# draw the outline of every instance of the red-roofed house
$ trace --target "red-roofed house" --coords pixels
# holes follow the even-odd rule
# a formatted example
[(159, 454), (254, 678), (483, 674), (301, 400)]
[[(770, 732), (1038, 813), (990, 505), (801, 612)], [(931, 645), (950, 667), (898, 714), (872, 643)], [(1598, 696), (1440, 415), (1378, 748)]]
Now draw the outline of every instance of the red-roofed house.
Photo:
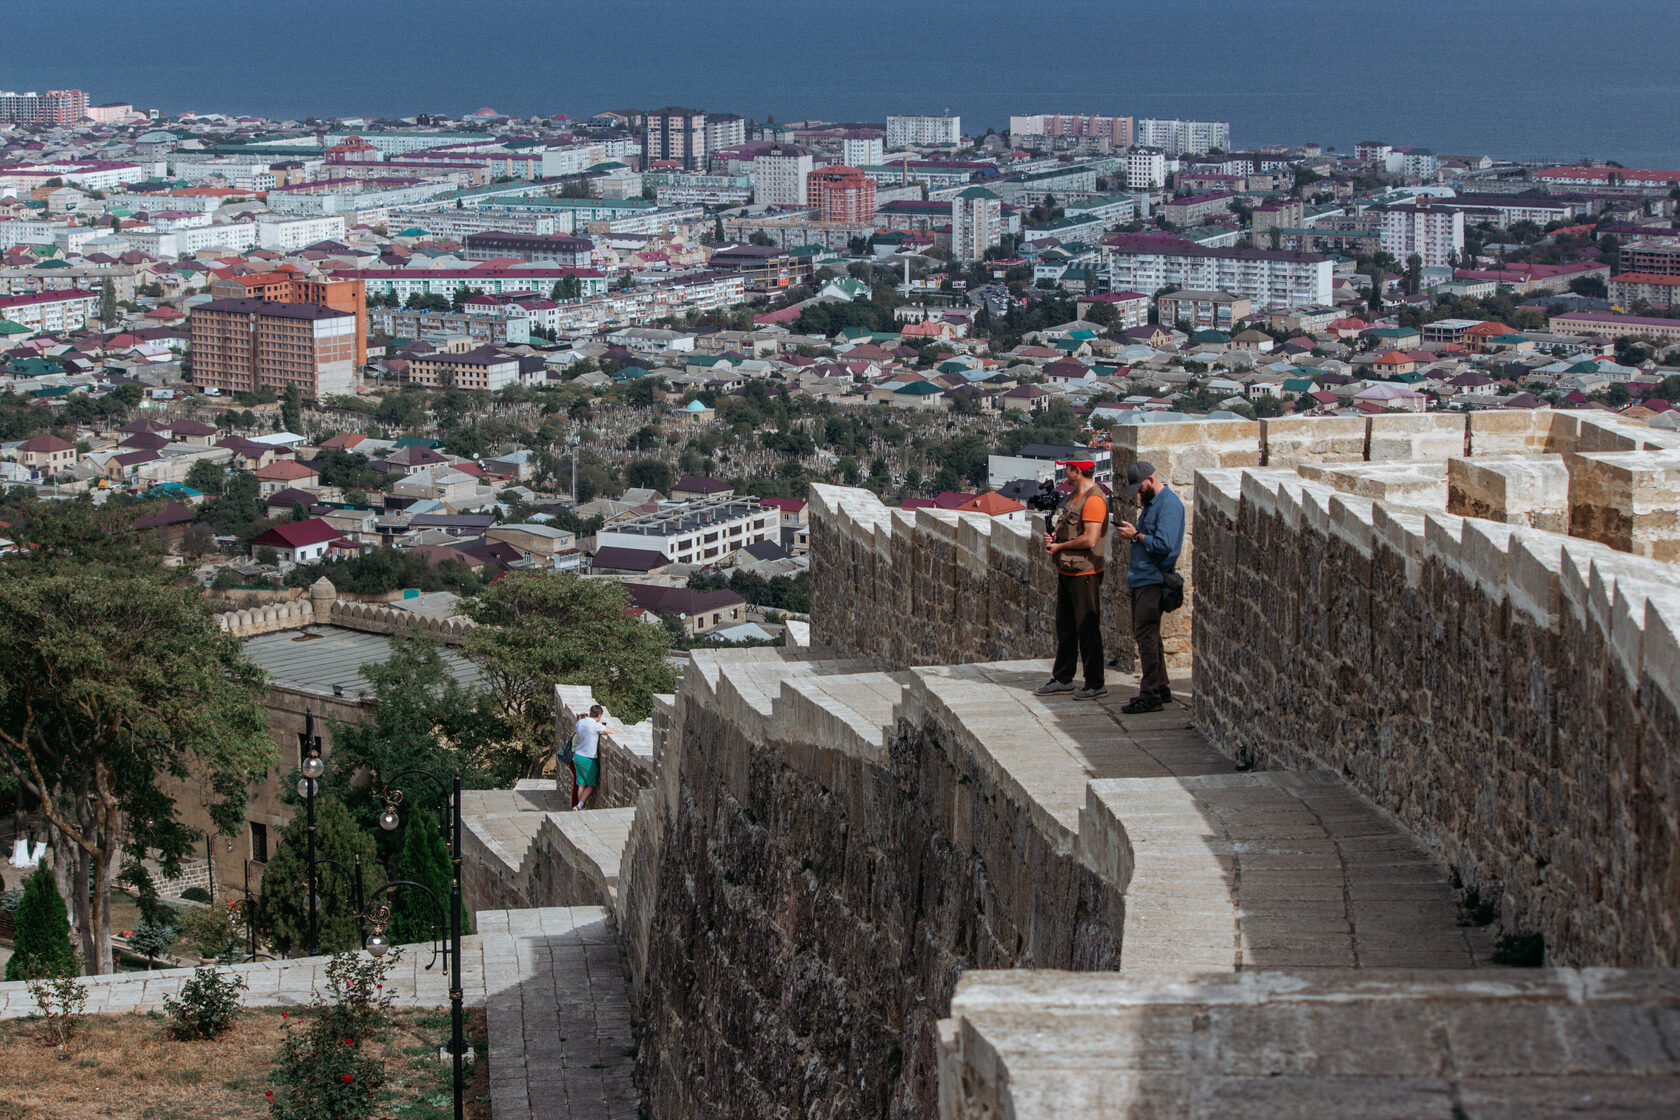
[(251, 541), (251, 556), (255, 556), (260, 548), (274, 548), (281, 559), (294, 563), (308, 563), (325, 556), (330, 543), (340, 538), (341, 532), (321, 518), (311, 518), (306, 520), (275, 526)]
[(17, 462), (40, 477), (48, 476), (74, 467), (77, 456), (75, 445), (49, 433), (41, 433), (20, 444), (16, 453)]
[(259, 482), (260, 493), (265, 496), (287, 488), (307, 489), (319, 484), (320, 475), (316, 469), (292, 459), (281, 459), (259, 468), (254, 473)]

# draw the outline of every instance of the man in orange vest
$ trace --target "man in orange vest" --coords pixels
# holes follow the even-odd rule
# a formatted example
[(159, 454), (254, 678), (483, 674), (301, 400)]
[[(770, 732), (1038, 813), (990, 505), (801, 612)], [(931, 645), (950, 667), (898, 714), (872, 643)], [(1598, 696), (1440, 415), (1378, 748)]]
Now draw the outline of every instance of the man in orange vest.
[[(1093, 478), (1095, 463), (1091, 460), (1062, 461), (1071, 490), (1044, 536), (1044, 549), (1057, 566), (1056, 652), (1051, 679), (1034, 691), (1040, 696), (1071, 692), (1076, 699), (1091, 700), (1106, 694), (1101, 629), (1101, 586), (1109, 544), (1110, 517), (1107, 502)], [(1076, 690), (1072, 678), (1083, 661), (1084, 686)]]

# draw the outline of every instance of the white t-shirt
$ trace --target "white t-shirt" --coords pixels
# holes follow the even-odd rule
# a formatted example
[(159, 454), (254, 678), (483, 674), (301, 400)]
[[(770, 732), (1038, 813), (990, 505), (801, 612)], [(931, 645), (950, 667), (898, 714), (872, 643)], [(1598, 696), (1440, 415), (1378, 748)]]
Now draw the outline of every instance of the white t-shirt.
[(589, 717), (585, 716), (578, 719), (575, 728), (576, 741), (575, 755), (586, 758), (595, 758), (597, 754), (599, 736), (606, 730), (605, 725)]

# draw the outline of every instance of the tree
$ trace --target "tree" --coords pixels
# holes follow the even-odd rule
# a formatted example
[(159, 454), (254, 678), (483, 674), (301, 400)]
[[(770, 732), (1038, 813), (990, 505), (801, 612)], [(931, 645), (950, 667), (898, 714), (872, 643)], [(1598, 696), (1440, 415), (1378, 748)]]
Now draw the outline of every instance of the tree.
[(15, 915), (14, 951), (6, 965), (4, 976), (5, 981), (23, 981), (38, 978), (74, 976), (77, 970), (66, 906), (59, 892), (53, 871), (43, 863), (25, 882), (24, 892)]
[[(331, 860), (353, 870), (360, 859), (365, 894), (372, 894), (387, 878), (377, 859), (373, 839), (356, 825), (346, 807), (333, 797), (316, 797), (317, 931), (319, 949), (325, 953), (356, 949), (360, 944), (360, 931), (354, 899), (353, 880), (342, 870), (325, 861)], [(281, 832), (279, 845), (265, 868), (257, 909), (257, 923), (267, 931), (279, 953), (307, 947), (309, 920), (305, 889), (308, 879), (306, 815), (301, 808)]]
[[(450, 856), (434, 813), (411, 810), (404, 818), (402, 851), (395, 865), (395, 877), (419, 883), (429, 888), (441, 903), (449, 897), (452, 870)], [(442, 917), (435, 902), (422, 891), (411, 887), (399, 886), (388, 892), (391, 908), (390, 938), (394, 943), (403, 944), (429, 941), (441, 934), (439, 924)]]
[(207, 459), (199, 459), (191, 465), (185, 479), (185, 486), (199, 491), (211, 499), (221, 496), (227, 471), (220, 464)]
[(286, 431), (301, 434), (302, 425), (301, 406), (302, 399), (299, 387), (294, 384), (288, 384), (281, 395), (280, 410), (282, 428)]
[(463, 652), (482, 669), (507, 721), (527, 746), (529, 768), (534, 772), (552, 749), (554, 683), (585, 685), (625, 723), (638, 722), (651, 712), (653, 694), (674, 689), (675, 673), (665, 659), (668, 643), (665, 633), (629, 614), (630, 597), (621, 585), (563, 573), (508, 572), (475, 598), (463, 601), (464, 612), (480, 625), (469, 633)]
[(105, 330), (110, 330), (117, 317), (117, 301), (114, 283), (108, 276), (101, 284), (100, 313), (101, 323)]
[(624, 478), (627, 486), (651, 489), (660, 492), (668, 492), (671, 482), (671, 473), (669, 465), (657, 459), (649, 458), (638, 458), (629, 462), (624, 469)]
[(267, 729), (263, 675), (246, 657), (238, 640), (217, 630), (195, 589), (174, 586), (147, 570), (95, 562), (70, 562), (51, 567), (18, 567), (0, 586), (0, 759), (47, 820), (61, 892), (68, 897), (86, 968), (95, 975), (112, 971), (109, 897), (121, 855), (153, 854), (171, 875), (201, 834), (177, 819), (176, 796), (164, 786), (199, 783), (216, 830), (230, 834), (243, 825), (248, 785), (270, 765), (274, 751)]
[(1421, 288), (1421, 277), (1423, 261), (1420, 255), (1412, 252), (1407, 258), (1404, 276), (1404, 289), (1408, 295), (1416, 295)]

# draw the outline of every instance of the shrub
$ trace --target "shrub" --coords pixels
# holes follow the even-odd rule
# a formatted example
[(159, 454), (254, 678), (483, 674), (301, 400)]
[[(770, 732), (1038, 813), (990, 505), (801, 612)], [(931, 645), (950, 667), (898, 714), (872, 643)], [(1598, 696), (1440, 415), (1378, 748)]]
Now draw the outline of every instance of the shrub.
[(227, 907), (213, 906), (207, 909), (185, 911), (180, 916), (180, 934), (187, 945), (204, 957), (225, 957), (238, 939), (233, 923), (232, 914)]
[(172, 1033), (180, 1039), (211, 1039), (219, 1036), (232, 1024), (240, 1008), (240, 993), (247, 988), (245, 980), (236, 974), (223, 975), (210, 968), (198, 968), (182, 987), (178, 997), (165, 997), (164, 1004), (172, 1020)]
[(14, 951), (6, 966), (5, 980), (12, 981), (76, 975), (78, 965), (71, 943), (67, 910), (50, 867), (40, 866), (27, 880), (15, 913)]
[(366, 1044), (375, 1038), (386, 1024), (391, 998), (384, 990), (384, 978), (400, 954), (400, 949), (377, 961), (349, 952), (336, 953), (328, 964), (326, 993), (317, 990), (312, 1000), (315, 1014), (307, 1026), (299, 1028), (287, 1016), (281, 1058), (270, 1079), (274, 1086), (267, 1100), (274, 1120), (362, 1120), (371, 1115), (384, 1082), (384, 1064), (366, 1053)]
[(208, 904), (214, 900), (206, 889), (198, 886), (192, 886), (183, 890), (180, 896), (182, 900)]
[(129, 945), (134, 952), (145, 957), (149, 965), (159, 956), (166, 952), (177, 936), (177, 930), (171, 925), (156, 921), (142, 921), (129, 936)]
[(62, 1051), (65, 1047), (84, 1017), (87, 994), (86, 986), (71, 975), (63, 974), (57, 976), (33, 978), (29, 980), (27, 988), (36, 1005), (50, 1040)]

